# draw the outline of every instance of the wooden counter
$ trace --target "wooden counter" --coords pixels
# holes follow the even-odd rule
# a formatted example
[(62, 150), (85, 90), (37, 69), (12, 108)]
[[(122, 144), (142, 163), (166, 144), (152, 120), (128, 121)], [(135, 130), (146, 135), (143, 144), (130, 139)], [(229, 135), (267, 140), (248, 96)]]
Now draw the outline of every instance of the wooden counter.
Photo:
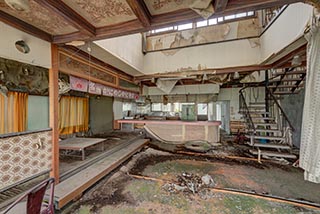
[(118, 120), (117, 122), (121, 124), (144, 124), (148, 130), (158, 137), (164, 141), (173, 142), (181, 142), (197, 140), (202, 140), (207, 141), (210, 143), (215, 143), (220, 141), (219, 127), (222, 123), (219, 121), (185, 121), (163, 120)]

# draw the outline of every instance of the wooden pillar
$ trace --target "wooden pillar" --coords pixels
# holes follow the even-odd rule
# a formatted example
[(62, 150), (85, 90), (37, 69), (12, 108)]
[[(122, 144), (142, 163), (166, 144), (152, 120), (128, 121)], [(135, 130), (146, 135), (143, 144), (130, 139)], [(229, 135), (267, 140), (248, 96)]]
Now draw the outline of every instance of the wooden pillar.
[(57, 45), (52, 44), (51, 47), (51, 68), (49, 71), (49, 97), (50, 127), (52, 130), (52, 165), (51, 169), (50, 176), (55, 178), (57, 184), (58, 182), (59, 184), (59, 138), (58, 115), (58, 102), (59, 88), (58, 83), (59, 65), (58, 58), (59, 58)]

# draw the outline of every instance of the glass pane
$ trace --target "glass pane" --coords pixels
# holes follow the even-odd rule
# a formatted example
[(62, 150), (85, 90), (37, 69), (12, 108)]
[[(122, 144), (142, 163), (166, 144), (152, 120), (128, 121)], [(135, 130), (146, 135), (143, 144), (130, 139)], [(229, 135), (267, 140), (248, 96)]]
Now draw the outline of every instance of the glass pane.
[(198, 104), (198, 115), (207, 115), (208, 107), (207, 109), (208, 105), (206, 104)]
[(162, 111), (165, 112), (171, 112), (171, 104), (170, 103), (166, 104), (168, 105), (162, 104)]
[(196, 27), (202, 27), (207, 26), (208, 21), (206, 20), (202, 21), (200, 21), (196, 23)]
[(245, 17), (248, 15), (245, 13), (238, 13), (240, 14), (236, 14), (236, 18), (240, 18)]
[(231, 15), (223, 17), (226, 19), (224, 20), (228, 20), (235, 19), (235, 15)]
[(224, 18), (223, 17), (219, 17), (218, 20), (218, 22), (223, 22), (224, 20)]
[(250, 11), (246, 14), (249, 16), (253, 16), (254, 15), (254, 11)]
[(173, 27), (165, 27), (167, 28), (163, 28), (157, 29), (156, 28), (155, 33), (158, 33), (168, 31), (173, 30)]
[(217, 18), (212, 18), (214, 19), (209, 19), (209, 25), (216, 25), (217, 23)]
[(161, 105), (163, 104), (159, 103), (153, 103), (152, 106), (152, 111), (161, 111)]
[(192, 23), (187, 23), (189, 24), (178, 25), (178, 30), (181, 30), (192, 29)]

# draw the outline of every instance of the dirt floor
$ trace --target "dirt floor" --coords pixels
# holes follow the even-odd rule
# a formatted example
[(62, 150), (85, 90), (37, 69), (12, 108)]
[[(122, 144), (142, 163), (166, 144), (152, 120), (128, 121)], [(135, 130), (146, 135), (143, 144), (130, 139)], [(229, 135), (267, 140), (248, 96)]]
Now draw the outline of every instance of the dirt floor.
[(303, 173), (300, 169), (294, 168), (290, 165), (284, 165), (267, 161), (261, 164), (256, 161), (245, 158), (236, 159), (230, 158), (240, 151), (228, 148), (222, 156), (223, 151), (219, 152), (214, 157), (211, 153), (211, 157), (169, 153), (149, 148), (137, 154), (111, 176), (105, 178), (87, 192), (76, 202), (60, 213), (66, 214), (77, 213), (81, 214), (92, 213), (106, 214), (140, 213), (215, 213), (246, 213), (262, 214), (269, 213), (298, 213), (320, 213), (320, 209), (309, 203), (303, 206), (292, 201), (288, 202), (281, 200), (284, 198), (302, 200), (306, 202), (314, 202), (320, 204), (320, 186), (303, 180)]

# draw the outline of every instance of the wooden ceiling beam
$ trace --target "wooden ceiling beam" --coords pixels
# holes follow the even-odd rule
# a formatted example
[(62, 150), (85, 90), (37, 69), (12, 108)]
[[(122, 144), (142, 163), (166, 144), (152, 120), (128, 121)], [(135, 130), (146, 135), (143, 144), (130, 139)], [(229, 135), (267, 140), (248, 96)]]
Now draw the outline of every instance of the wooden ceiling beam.
[[(89, 35), (91, 40), (95, 40), (109, 38), (141, 32), (149, 31), (149, 30), (196, 21), (203, 20), (201, 16), (192, 10), (190, 9), (183, 9), (176, 11), (168, 13), (151, 16), (150, 14), (150, 18), (145, 5), (141, 0), (137, 1), (133, 0), (126, 0), (132, 8), (139, 20), (134, 20), (123, 23), (117, 24), (111, 26), (101, 27), (95, 29), (95, 35)], [(221, 11), (217, 11), (209, 18), (215, 18), (220, 16), (233, 14), (242, 12), (253, 11), (272, 7), (281, 6), (287, 4), (299, 2), (304, 2), (304, 0), (254, 0), (256, 1), (248, 0), (216, 0), (223, 4), (227, 3), (225, 10)], [(54, 42), (57, 43), (66, 42), (74, 40), (86, 39), (86, 35), (79, 36), (77, 39), (76, 34), (63, 36), (58, 36), (54, 37)], [(47, 2), (43, 0), (37, 0), (35, 1)], [(49, 2), (56, 2), (53, 0), (49, 0)], [(55, 0), (59, 2), (62, 0)], [(66, 12), (62, 12), (63, 15)]]
[(0, 21), (1, 21), (17, 29), (34, 36), (49, 42), (52, 42), (53, 36), (48, 33), (37, 28), (19, 19), (4, 12), (0, 10)]
[(73, 26), (78, 29), (78, 30), (87, 34), (93, 37), (95, 36), (95, 27), (92, 25), (85, 19), (77, 13), (71, 8), (67, 5), (61, 0), (33, 0), (50, 11), (58, 15), (63, 18)]
[(226, 9), (228, 2), (228, 0), (215, 0), (214, 7), (215, 12), (222, 12)]
[(128, 4), (141, 23), (143, 27), (149, 27), (151, 24), (151, 15), (145, 4), (143, 0), (126, 0)]

